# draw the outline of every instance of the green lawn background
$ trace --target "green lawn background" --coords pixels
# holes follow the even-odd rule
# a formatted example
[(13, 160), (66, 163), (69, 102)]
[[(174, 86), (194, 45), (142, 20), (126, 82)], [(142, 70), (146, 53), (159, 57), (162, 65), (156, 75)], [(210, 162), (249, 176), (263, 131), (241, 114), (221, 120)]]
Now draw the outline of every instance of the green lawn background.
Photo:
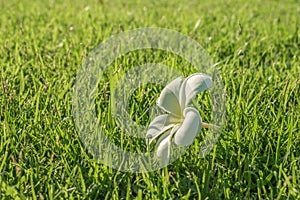
[[(0, 195), (2, 199), (18, 198), (45, 199), (198, 199), (300, 199), (300, 138), (299, 121), (300, 49), (299, 33), (300, 5), (296, 0), (276, 1), (264, 0), (236, 1), (232, 0), (226, 1), (164, 1), (98, 1), (94, 0), (82, 1), (36, 1), (0, 0), (0, 186)], [(218, 66), (224, 83), (226, 94), (226, 122), (219, 141), (211, 153), (204, 158), (199, 158), (199, 141), (195, 142), (184, 156), (166, 168), (155, 172), (138, 174), (121, 172), (111, 169), (92, 159), (82, 145), (77, 133), (71, 116), (72, 90), (77, 71), (87, 54), (102, 41), (113, 34), (141, 27), (159, 27), (172, 29), (184, 33), (199, 42), (207, 51)]]

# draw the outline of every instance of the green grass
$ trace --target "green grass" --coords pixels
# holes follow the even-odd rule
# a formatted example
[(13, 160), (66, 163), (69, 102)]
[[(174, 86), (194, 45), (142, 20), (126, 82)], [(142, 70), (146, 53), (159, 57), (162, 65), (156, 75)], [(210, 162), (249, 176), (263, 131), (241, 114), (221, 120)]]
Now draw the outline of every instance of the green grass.
[[(300, 8), (297, 0), (275, 1), (208, 1), (204, 2), (190, 1), (184, 2), (177, 0), (170, 2), (164, 0), (149, 2), (131, 0), (127, 2), (90, 0), (86, 1), (35, 1), (1, 0), (0, 5), (0, 177), (0, 195), (2, 199), (135, 199), (300, 199), (300, 86), (300, 50), (299, 31)], [(110, 168), (93, 159), (82, 144), (76, 131), (72, 117), (72, 93), (77, 71), (88, 53), (102, 41), (110, 36), (119, 32), (147, 26), (168, 28), (184, 33), (200, 43), (218, 65), (225, 88), (226, 100), (226, 122), (219, 141), (212, 151), (204, 158), (199, 157), (201, 136), (195, 141), (186, 154), (166, 168), (153, 172), (139, 174), (120, 172)], [(119, 131), (106, 108), (109, 103), (110, 79), (114, 77), (109, 72), (115, 71), (119, 63), (125, 64), (127, 69), (132, 65), (146, 62), (152, 56), (146, 52), (137, 52), (120, 59), (112, 66), (100, 85), (97, 100), (99, 121), (107, 122), (107, 134), (111, 134), (115, 142), (135, 151), (143, 148), (143, 143), (136, 146), (113, 135)], [(133, 118), (142, 119), (141, 123), (149, 123), (147, 117), (143, 117), (144, 108), (135, 105), (140, 101), (151, 104), (153, 95), (158, 95), (151, 88), (145, 92), (141, 91), (132, 101), (132, 105), (137, 111)], [(181, 59), (168, 54), (161, 54), (160, 59), (164, 64), (185, 69), (184, 73), (189, 74), (193, 72)], [(144, 98), (139, 97), (141, 93), (146, 94)]]

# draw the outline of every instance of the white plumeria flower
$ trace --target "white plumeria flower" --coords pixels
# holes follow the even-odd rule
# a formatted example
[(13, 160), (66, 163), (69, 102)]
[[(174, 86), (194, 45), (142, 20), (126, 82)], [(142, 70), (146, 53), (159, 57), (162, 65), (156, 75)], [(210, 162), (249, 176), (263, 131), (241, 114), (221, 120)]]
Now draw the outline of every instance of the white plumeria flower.
[(160, 165), (164, 166), (169, 163), (170, 157), (170, 151), (172, 139), (174, 136), (174, 143), (179, 146), (190, 146), (199, 133), (202, 127), (208, 128), (212, 125), (206, 123), (202, 123), (202, 119), (199, 113), (199, 111), (194, 108), (189, 106), (193, 98), (199, 93), (213, 86), (212, 78), (206, 74), (196, 73), (184, 79), (180, 77), (174, 80), (163, 89), (157, 101), (157, 106), (167, 113), (156, 117), (150, 124), (147, 131), (146, 138), (148, 147), (154, 139), (159, 138), (156, 145), (157, 149), (157, 159)]

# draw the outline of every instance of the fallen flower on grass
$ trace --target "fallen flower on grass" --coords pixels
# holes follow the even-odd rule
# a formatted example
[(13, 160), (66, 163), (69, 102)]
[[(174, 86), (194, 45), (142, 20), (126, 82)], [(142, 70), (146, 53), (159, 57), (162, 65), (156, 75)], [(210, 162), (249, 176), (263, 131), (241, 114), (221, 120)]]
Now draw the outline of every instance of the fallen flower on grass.
[(158, 139), (156, 146), (157, 150), (157, 159), (160, 165), (164, 166), (169, 163), (170, 157), (170, 150), (172, 142), (172, 138), (174, 137), (174, 143), (179, 146), (190, 146), (202, 128), (212, 128), (215, 126), (204, 122), (203, 122), (198, 110), (190, 106), (192, 99), (199, 93), (213, 86), (212, 78), (205, 74), (197, 73), (191, 75), (185, 79), (181, 77), (174, 80), (163, 89), (157, 101), (157, 106), (167, 113), (156, 117), (149, 125), (146, 135), (148, 149), (153, 140)]

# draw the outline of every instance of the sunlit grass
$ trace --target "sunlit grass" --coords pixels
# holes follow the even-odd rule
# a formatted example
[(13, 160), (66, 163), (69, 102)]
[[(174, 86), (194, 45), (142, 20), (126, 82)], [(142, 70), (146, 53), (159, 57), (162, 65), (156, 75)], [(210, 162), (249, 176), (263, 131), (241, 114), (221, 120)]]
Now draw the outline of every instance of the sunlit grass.
[[(59, 199), (85, 198), (96, 199), (236, 199), (300, 199), (300, 159), (299, 100), (300, 92), (299, 7), (297, 1), (288, 0), (283, 3), (270, 1), (221, 1), (203, 2), (191, 1), (184, 3), (178, 0), (172, 1), (131, 1), (123, 2), (90, 0), (86, 1), (0, 1), (0, 174), (0, 198)], [(218, 66), (225, 87), (226, 97), (226, 122), (219, 141), (211, 153), (204, 158), (200, 158), (199, 153), (202, 136), (199, 136), (184, 156), (165, 168), (155, 172), (137, 174), (120, 172), (109, 168), (93, 159), (82, 144), (76, 131), (72, 117), (72, 93), (77, 71), (88, 53), (104, 39), (118, 32), (146, 26), (170, 28), (188, 35), (200, 43), (207, 51)], [(110, 69), (107, 76), (99, 86), (97, 104), (99, 122), (108, 123), (107, 134), (112, 134), (112, 140), (119, 140), (113, 134), (119, 131), (107, 109), (110, 98), (111, 77), (116, 79), (119, 63), (123, 64), (125, 70), (133, 65), (145, 62), (145, 55), (151, 56), (151, 52), (141, 51), (118, 60)], [(148, 119), (139, 103), (153, 104), (152, 96), (162, 88), (141, 87), (132, 100), (132, 107), (138, 110), (135, 119), (144, 124)], [(158, 58), (166, 65), (182, 69), (185, 76), (194, 72), (185, 62), (173, 55), (161, 54)], [(135, 152), (139, 146), (131, 145), (125, 147)], [(203, 102), (208, 107), (209, 103), (206, 98)], [(140, 147), (144, 148), (145, 144), (140, 143)]]

